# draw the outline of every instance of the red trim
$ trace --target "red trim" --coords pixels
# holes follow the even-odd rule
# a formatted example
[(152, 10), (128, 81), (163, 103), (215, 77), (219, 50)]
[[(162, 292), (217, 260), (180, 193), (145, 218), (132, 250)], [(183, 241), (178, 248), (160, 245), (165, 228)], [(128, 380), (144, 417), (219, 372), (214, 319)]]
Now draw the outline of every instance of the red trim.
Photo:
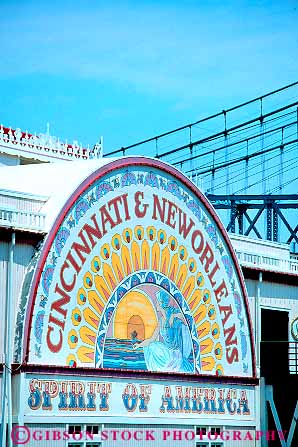
[[(13, 129), (6, 127), (3, 126), (3, 130), (5, 135), (8, 135), (9, 133), (10, 130), (14, 136), (16, 129)], [(27, 135), (30, 139), (33, 135), (33, 137), (40, 138), (38, 135), (34, 135), (27, 132)], [(21, 131), (22, 137), (21, 135), (21, 139), (25, 139), (26, 133), (26, 132)], [(69, 144), (67, 144), (67, 148), (73, 148), (73, 145)], [(82, 150), (87, 150), (87, 148), (82, 148)], [(59, 157), (54, 157), (57, 158)]]
[[(41, 153), (41, 155), (43, 155), (47, 157), (48, 158), (54, 159), (61, 160), (61, 156), (59, 157), (60, 156), (48, 155), (51, 153), (49, 152), (45, 153)], [(32, 151), (24, 150), (26, 149), (22, 148), (22, 153), (23, 153), (29, 154), (36, 155), (36, 152)], [(9, 146), (1, 144), (0, 143), (0, 147), (6, 148)], [(73, 158), (69, 158), (69, 161), (73, 161)], [(76, 155), (72, 153), (69, 155), (74, 156)], [(60, 150), (56, 151), (61, 153), (61, 151)], [(83, 158), (83, 156), (80, 157)], [(68, 161), (68, 159), (65, 160)], [(84, 148), (83, 150), (85, 150)]]
[(46, 239), (41, 256), (36, 267), (27, 309), (27, 316), (24, 331), (24, 339), (23, 352), (25, 353), (23, 361), (26, 362), (26, 358), (29, 354), (29, 331), (32, 321), (32, 311), (34, 308), (37, 289), (46, 259), (58, 229), (71, 207), (83, 192), (93, 183), (101, 177), (119, 168), (123, 168), (131, 166), (145, 166), (159, 169), (166, 172), (176, 178), (196, 195), (204, 205), (216, 223), (221, 232), (223, 237), (232, 257), (240, 282), (250, 333), (251, 349), (253, 369), (253, 377), (256, 378), (256, 365), (253, 334), (247, 295), (243, 275), (239, 263), (226, 231), (215, 211), (213, 207), (203, 194), (191, 181), (175, 168), (161, 161), (144, 157), (126, 157), (112, 161), (101, 167), (84, 180), (71, 196), (68, 200), (55, 221)]
[(101, 378), (134, 378), (136, 377), (140, 380), (167, 380), (205, 383), (206, 382), (210, 383), (231, 384), (229, 385), (236, 384), (254, 386), (259, 384), (259, 379), (250, 377), (224, 376), (204, 375), (181, 373), (178, 374), (166, 372), (161, 373), (149, 371), (114, 369), (108, 368), (78, 367), (47, 365), (24, 364), (20, 365), (14, 364), (12, 369), (14, 374), (22, 373), (39, 374), (46, 374), (72, 376), (96, 377)]
[[(4, 134), (7, 134), (7, 136), (10, 130), (13, 134), (14, 136), (16, 129), (12, 129), (7, 127), (3, 127)], [(26, 132), (21, 131), (22, 135), (21, 139), (22, 137), (23, 139), (26, 135)], [(27, 133), (27, 134), (29, 138), (33, 136), (35, 136), (35, 135)], [(37, 137), (38, 139), (38, 136)]]

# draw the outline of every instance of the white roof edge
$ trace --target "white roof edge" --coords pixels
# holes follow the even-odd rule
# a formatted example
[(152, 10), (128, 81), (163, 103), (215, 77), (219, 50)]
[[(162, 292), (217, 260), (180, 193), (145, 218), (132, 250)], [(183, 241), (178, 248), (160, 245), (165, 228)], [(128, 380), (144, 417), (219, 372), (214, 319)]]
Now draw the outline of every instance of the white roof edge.
[(23, 192), (16, 191), (3, 189), (0, 189), (0, 195), (5, 196), (20, 198), (28, 199), (32, 201), (43, 201), (45, 202), (48, 198), (48, 196), (44, 195), (39, 195)]
[(73, 161), (66, 164), (64, 161), (53, 163), (35, 164), (21, 165), (1, 168), (0, 185), (0, 195), (2, 190), (7, 195), (12, 195), (38, 201), (37, 197), (42, 198), (44, 203), (39, 211), (46, 215), (45, 227), (45, 231), (48, 232), (57, 216), (71, 195), (80, 184), (94, 172), (103, 166), (113, 161), (114, 158)]

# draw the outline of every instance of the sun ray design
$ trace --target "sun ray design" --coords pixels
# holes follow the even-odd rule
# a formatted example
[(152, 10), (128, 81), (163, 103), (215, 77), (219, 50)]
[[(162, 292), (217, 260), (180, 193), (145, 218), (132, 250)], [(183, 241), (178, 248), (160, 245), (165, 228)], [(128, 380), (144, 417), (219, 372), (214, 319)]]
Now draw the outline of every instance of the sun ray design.
[(153, 270), (154, 271), (159, 271), (160, 269), (160, 247), (158, 243), (159, 242), (154, 242), (152, 246), (152, 258), (151, 267)]
[(108, 285), (104, 278), (100, 275), (96, 275), (94, 279), (95, 281), (95, 286), (98, 292), (102, 298), (106, 301), (108, 300), (111, 294), (111, 290)]
[(177, 253), (173, 255), (171, 259), (171, 262), (169, 270), (169, 277), (172, 281), (176, 282), (176, 278), (178, 271), (179, 263), (178, 259), (178, 255)]
[(113, 270), (109, 264), (105, 263), (103, 263), (103, 277), (105, 278), (106, 282), (109, 286), (109, 287), (112, 292), (116, 287), (117, 285), (117, 281), (114, 275), (114, 274)]
[[(212, 303), (210, 291), (204, 287), (205, 280), (203, 272), (197, 271), (197, 260), (189, 256), (188, 251), (184, 245), (180, 245), (175, 237), (168, 237), (164, 230), (157, 230), (151, 226), (144, 228), (139, 225), (132, 230), (128, 228), (121, 233), (112, 235), (110, 244), (104, 244), (98, 249), (99, 256), (94, 256), (90, 263), (90, 267), (83, 277), (83, 282), (77, 293), (77, 303), (79, 307), (75, 309), (72, 314), (73, 328), (69, 329), (68, 342), (71, 352), (66, 359), (69, 365), (80, 363), (91, 365), (96, 363), (95, 356), (99, 328), (105, 311), (109, 309), (109, 303), (115, 291), (119, 300), (124, 293), (119, 286), (128, 277), (132, 277), (130, 287), (134, 288), (138, 286), (138, 276), (132, 274), (142, 271), (147, 272), (147, 281), (151, 283), (150, 272), (156, 272), (164, 278), (161, 283), (166, 290), (171, 291), (170, 283), (174, 284), (180, 292), (178, 303), (182, 307), (184, 301), (192, 315), (194, 323), (194, 331), (199, 342), (198, 352), (200, 357), (199, 367), (202, 372), (220, 375), (224, 373), (221, 362), (223, 351), (220, 339), (220, 328), (216, 321), (216, 306)], [(125, 338), (130, 336), (127, 327), (133, 332), (133, 328), (138, 328), (139, 332), (150, 336), (156, 326), (153, 316), (149, 317), (149, 306), (146, 312), (142, 315), (140, 295), (135, 292), (124, 301), (116, 316), (117, 321), (123, 319), (123, 324), (117, 327), (117, 332), (112, 334), (118, 338)], [(129, 305), (138, 298), (138, 313)], [(140, 321), (144, 321), (145, 329), (141, 329)], [(152, 326), (146, 326), (148, 320), (153, 321)]]
[(133, 241), (132, 244), (131, 248), (133, 265), (133, 270), (135, 271), (139, 271), (141, 268), (141, 260), (140, 247), (138, 243), (139, 242)]
[(213, 356), (206, 356), (202, 358), (201, 363), (202, 369), (206, 372), (211, 372), (213, 369), (214, 371), (216, 361), (215, 360)]
[(187, 300), (187, 299), (192, 293), (195, 287), (195, 276), (193, 275), (191, 276), (189, 276), (183, 289), (182, 293), (185, 299)]
[(82, 363), (94, 363), (94, 359), (95, 355), (94, 348), (90, 348), (85, 346), (81, 346), (77, 351), (77, 355), (79, 359)]
[(98, 314), (93, 311), (89, 308), (85, 308), (83, 312), (85, 320), (88, 323), (96, 330), (98, 329), (99, 323), (99, 318)]
[(210, 354), (211, 350), (212, 351), (214, 344), (211, 338), (206, 338), (201, 340), (200, 347), (201, 354)]
[(196, 311), (194, 312), (193, 312), (195, 323), (196, 321), (197, 325), (203, 321), (203, 319), (205, 319), (207, 314), (207, 310), (205, 305), (204, 304), (200, 304), (200, 305)]
[(113, 253), (111, 258), (112, 262), (112, 267), (116, 276), (118, 280), (118, 282), (121, 282), (124, 278), (124, 273), (122, 263), (120, 257), (117, 253)]
[(188, 273), (187, 267), (185, 263), (183, 263), (180, 267), (177, 278), (177, 282), (176, 283), (178, 288), (180, 289), (182, 288), (185, 281), (187, 277)]
[[(159, 169), (158, 164), (153, 170), (146, 164), (141, 168), (134, 164), (124, 169), (98, 171), (98, 177), (92, 177), (90, 184), (84, 183), (79, 196), (70, 200), (66, 213), (53, 228), (53, 239), (42, 254), (42, 267), (36, 274), (38, 285), (32, 293), (32, 321), (28, 338), (28, 360), (42, 363), (57, 359), (58, 364), (74, 366), (87, 366), (104, 367), (105, 355), (118, 352), (115, 358), (115, 368), (125, 368), (124, 356), (130, 357), (132, 370), (138, 369), (139, 364), (133, 362), (136, 340), (143, 340), (148, 331), (146, 300), (151, 303), (159, 322), (163, 317), (162, 308), (166, 314), (167, 329), (176, 317), (178, 340), (182, 339), (180, 332), (182, 323), (185, 337), (190, 336), (189, 348), (193, 350), (192, 364), (196, 373), (219, 375), (253, 375), (252, 351), (248, 313), (242, 281), (229, 242), (212, 210), (202, 195), (191, 187), (187, 180), (180, 179), (169, 170)], [(237, 355), (229, 362), (229, 333), (237, 329)], [(122, 308), (123, 327), (119, 333), (113, 329), (118, 306)], [(170, 301), (161, 308), (158, 299), (158, 291), (165, 291)], [(135, 293), (140, 290), (145, 294), (138, 306), (134, 302)], [(46, 327), (53, 323), (53, 329), (50, 335), (54, 344), (48, 343)], [(62, 345), (56, 358), (55, 346), (62, 332)], [(69, 304), (60, 308), (62, 293), (66, 293)], [(162, 332), (155, 341), (166, 344)], [(57, 310), (63, 316), (65, 308), (65, 320), (58, 320)], [(109, 352), (105, 349), (108, 338), (111, 342)], [(143, 371), (150, 367), (143, 360)], [(178, 354), (184, 354), (179, 345)], [(226, 306), (226, 316), (221, 306)], [(120, 339), (114, 340), (115, 332)], [(129, 294), (129, 302), (124, 300)]]
[(92, 347), (94, 347), (96, 340), (97, 333), (88, 327), (86, 326), (82, 326), (80, 329), (79, 333), (82, 341), (88, 345), (89, 345)]
[(150, 262), (150, 248), (148, 243), (145, 239), (142, 243), (142, 269), (146, 270), (149, 268)]
[(202, 297), (202, 291), (198, 289), (195, 289), (191, 295), (186, 300), (189, 305), (189, 306), (193, 313), (196, 310), (200, 303), (200, 301)]
[(167, 276), (168, 276), (168, 271), (170, 263), (170, 252), (168, 247), (166, 246), (162, 251), (161, 258), (160, 272)]
[(90, 305), (93, 309), (96, 312), (100, 315), (104, 309), (105, 303), (94, 290), (92, 290), (88, 292), (88, 300)]
[(125, 275), (125, 276), (130, 275), (133, 271), (132, 266), (131, 253), (128, 247), (124, 245), (123, 244), (121, 251), (122, 261), (124, 269)]
[(197, 328), (199, 337), (200, 338), (207, 336), (211, 330), (211, 323), (209, 321), (205, 321)]

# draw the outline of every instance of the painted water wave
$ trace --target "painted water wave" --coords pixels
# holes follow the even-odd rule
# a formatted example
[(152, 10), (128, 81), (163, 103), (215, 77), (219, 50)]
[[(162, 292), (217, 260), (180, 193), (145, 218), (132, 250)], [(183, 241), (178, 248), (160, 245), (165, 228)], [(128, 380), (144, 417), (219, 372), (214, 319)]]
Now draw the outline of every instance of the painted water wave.
[(110, 338), (106, 338), (105, 342), (104, 353), (103, 368), (112, 368), (134, 370), (147, 370), (146, 363), (145, 364), (144, 354), (142, 349), (133, 350), (134, 343), (130, 340), (124, 339)]

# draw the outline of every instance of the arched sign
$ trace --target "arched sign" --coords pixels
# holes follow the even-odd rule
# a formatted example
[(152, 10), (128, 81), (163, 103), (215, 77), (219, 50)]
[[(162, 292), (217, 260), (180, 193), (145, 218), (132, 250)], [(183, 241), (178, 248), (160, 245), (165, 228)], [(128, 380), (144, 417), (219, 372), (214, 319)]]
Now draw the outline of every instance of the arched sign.
[(24, 352), (29, 363), (47, 365), (64, 365), (114, 369), (248, 377), (254, 376), (253, 346), (247, 302), (241, 272), (226, 233), (213, 209), (199, 190), (178, 171), (164, 163), (141, 157), (111, 161), (94, 173), (79, 186), (62, 210), (46, 240), (36, 269), (27, 311)]

